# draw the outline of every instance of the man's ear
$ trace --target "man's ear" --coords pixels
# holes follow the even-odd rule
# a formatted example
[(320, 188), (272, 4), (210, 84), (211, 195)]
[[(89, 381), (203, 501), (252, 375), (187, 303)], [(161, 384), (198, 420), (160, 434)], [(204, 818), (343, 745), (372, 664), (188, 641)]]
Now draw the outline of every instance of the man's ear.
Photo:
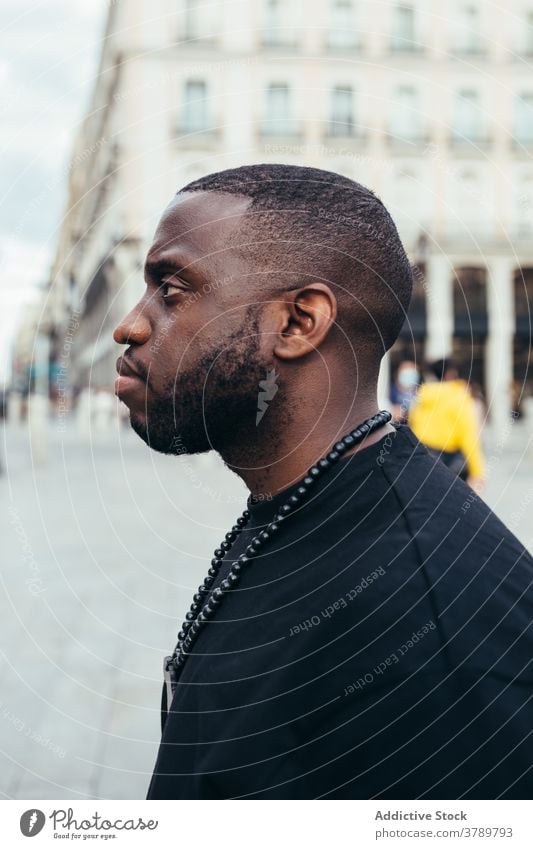
[(336, 298), (329, 286), (320, 282), (314, 282), (298, 290), (287, 294), (282, 304), (281, 327), (273, 352), (279, 359), (288, 360), (298, 358), (316, 350), (325, 339), (336, 319), (337, 313), (337, 303)]

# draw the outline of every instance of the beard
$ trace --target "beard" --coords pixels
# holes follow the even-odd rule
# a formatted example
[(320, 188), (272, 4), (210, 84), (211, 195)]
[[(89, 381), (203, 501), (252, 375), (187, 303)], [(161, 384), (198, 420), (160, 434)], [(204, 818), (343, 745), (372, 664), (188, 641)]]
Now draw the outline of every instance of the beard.
[(221, 452), (247, 440), (256, 429), (259, 383), (273, 366), (269, 360), (260, 354), (259, 318), (252, 306), (247, 312), (243, 328), (225, 340), (224, 347), (203, 356), (193, 368), (181, 370), (160, 395), (147, 407), (143, 419), (130, 414), (130, 422), (133, 429), (152, 449), (165, 454), (196, 454), (214, 450)]

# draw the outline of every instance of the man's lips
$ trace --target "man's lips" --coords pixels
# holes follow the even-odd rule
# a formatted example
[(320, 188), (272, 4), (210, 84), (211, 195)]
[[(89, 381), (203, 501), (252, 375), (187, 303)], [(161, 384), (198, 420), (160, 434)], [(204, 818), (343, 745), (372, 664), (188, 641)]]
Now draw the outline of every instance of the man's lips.
[(116, 369), (117, 373), (121, 376), (132, 377), (136, 377), (140, 379), (143, 379), (138, 369), (123, 355), (117, 359), (116, 365)]
[(116, 368), (119, 375), (115, 382), (115, 393), (120, 399), (124, 399), (134, 391), (138, 391), (145, 384), (145, 380), (133, 364), (123, 356), (117, 359)]

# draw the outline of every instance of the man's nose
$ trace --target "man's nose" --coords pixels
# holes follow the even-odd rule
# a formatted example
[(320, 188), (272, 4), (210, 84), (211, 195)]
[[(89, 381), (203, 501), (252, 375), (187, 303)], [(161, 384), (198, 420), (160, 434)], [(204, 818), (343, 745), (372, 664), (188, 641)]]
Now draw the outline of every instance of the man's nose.
[(126, 316), (121, 321), (114, 331), (113, 335), (114, 341), (120, 344), (134, 344), (141, 345), (147, 342), (151, 334), (151, 327), (148, 318), (138, 305)]

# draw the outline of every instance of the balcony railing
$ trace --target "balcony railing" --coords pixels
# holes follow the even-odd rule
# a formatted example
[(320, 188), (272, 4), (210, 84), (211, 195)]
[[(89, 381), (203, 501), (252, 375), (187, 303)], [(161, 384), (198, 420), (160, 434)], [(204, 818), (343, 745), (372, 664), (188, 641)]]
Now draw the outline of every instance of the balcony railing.
[(474, 57), (476, 56), (481, 57), (486, 55), (488, 51), (486, 46), (481, 44), (461, 45), (455, 45), (451, 44), (449, 50), (450, 56), (460, 56), (458, 57), (470, 56)]
[(407, 130), (404, 128), (396, 128), (392, 126), (387, 130), (386, 140), (388, 145), (393, 146), (405, 146), (410, 147), (423, 145), (429, 143), (431, 137), (428, 131), (418, 128), (414, 128)]
[(298, 45), (297, 34), (290, 30), (284, 29), (280, 27), (279, 29), (267, 29), (263, 31), (260, 36), (260, 43), (262, 47), (269, 48), (279, 48), (277, 49), (288, 48), (295, 49)]
[(529, 135), (530, 134), (514, 134), (511, 140), (512, 147), (516, 149), (520, 149), (524, 147), (529, 148), (533, 147), (533, 134)]
[(392, 39), (389, 43), (389, 48), (392, 53), (411, 54), (419, 55), (425, 52), (425, 45), (419, 43), (405, 38), (406, 39), (399, 38)]
[(187, 124), (186, 122), (180, 121), (175, 128), (175, 135), (181, 146), (193, 147), (206, 145), (210, 146), (218, 141), (220, 136), (220, 128), (211, 126)]
[(462, 133), (456, 129), (450, 135), (450, 142), (453, 147), (467, 147), (469, 146), (484, 147), (490, 146), (492, 142), (492, 138), (487, 132), (480, 130), (476, 132), (466, 131)]
[(367, 140), (367, 132), (359, 127), (354, 123), (335, 121), (331, 121), (326, 124), (324, 132), (324, 136), (327, 141), (332, 143), (363, 142)]
[(284, 139), (297, 140), (302, 138), (303, 134), (302, 125), (298, 122), (294, 120), (280, 119), (264, 119), (259, 126), (259, 136), (263, 139)]
[(336, 29), (328, 31), (325, 41), (327, 49), (336, 51), (353, 50), (360, 51), (362, 48), (362, 41), (358, 33), (352, 32), (349, 30), (339, 30)]

